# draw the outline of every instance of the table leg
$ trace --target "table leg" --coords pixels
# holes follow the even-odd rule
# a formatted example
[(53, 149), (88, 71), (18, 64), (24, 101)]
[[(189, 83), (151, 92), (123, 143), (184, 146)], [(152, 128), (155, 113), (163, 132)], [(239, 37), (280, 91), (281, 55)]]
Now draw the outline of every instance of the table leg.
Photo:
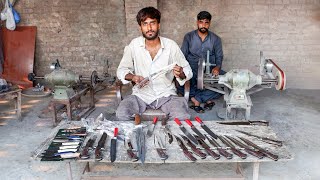
[(56, 104), (53, 102), (51, 102), (52, 112), (53, 121), (53, 125), (54, 127), (57, 126), (57, 113)]
[(66, 164), (67, 168), (68, 178), (69, 180), (73, 180), (71, 168), (71, 166), (70, 162), (67, 162)]
[(243, 175), (243, 170), (241, 165), (238, 161), (236, 164), (236, 173), (241, 175), (242, 177)]
[(82, 173), (83, 174), (86, 172), (90, 172), (90, 169), (89, 162), (87, 162), (84, 169)]
[(259, 174), (259, 168), (260, 162), (254, 162), (253, 165), (253, 180), (258, 180)]
[(21, 92), (18, 92), (17, 95), (17, 108), (16, 106), (17, 110), (17, 116), (18, 120), (22, 121), (21, 110)]

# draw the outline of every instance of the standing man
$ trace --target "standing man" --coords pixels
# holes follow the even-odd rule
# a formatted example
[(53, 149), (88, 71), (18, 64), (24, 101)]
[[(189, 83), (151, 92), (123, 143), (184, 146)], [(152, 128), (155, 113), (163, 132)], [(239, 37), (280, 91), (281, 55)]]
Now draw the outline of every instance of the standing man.
[[(125, 84), (131, 82), (135, 84), (132, 95), (127, 96), (120, 104), (116, 112), (116, 115), (119, 120), (131, 120), (134, 115), (143, 113), (147, 107), (155, 109), (160, 109), (167, 114), (168, 114), (171, 119), (176, 118), (183, 119), (190, 118), (188, 111), (188, 106), (186, 100), (182, 97), (177, 97), (175, 84), (173, 80), (175, 77), (181, 86), (192, 77), (192, 71), (190, 65), (186, 60), (178, 45), (172, 40), (159, 36), (161, 13), (153, 7), (147, 7), (140, 10), (136, 17), (142, 33), (142, 36), (133, 39), (129, 45), (125, 47), (123, 57), (117, 70), (117, 77)], [(145, 78), (149, 77), (148, 83), (141, 84)]]
[[(226, 73), (221, 69), (223, 57), (222, 45), (221, 40), (216, 34), (208, 30), (210, 26), (211, 19), (212, 17), (210, 13), (206, 11), (201, 11), (197, 16), (197, 25), (198, 29), (190, 32), (185, 35), (181, 49), (191, 67), (193, 72), (193, 76), (190, 83), (190, 94), (191, 100), (194, 105), (190, 107), (198, 113), (203, 113), (205, 109), (210, 111), (215, 104), (213, 100), (218, 98), (222, 95), (219, 93), (205, 89), (203, 90), (197, 89), (198, 62), (200, 58), (206, 59), (208, 50), (209, 52), (209, 62), (217, 65), (211, 69), (212, 74), (216, 76), (220, 74)], [(205, 103), (203, 108), (199, 105), (202, 103)]]

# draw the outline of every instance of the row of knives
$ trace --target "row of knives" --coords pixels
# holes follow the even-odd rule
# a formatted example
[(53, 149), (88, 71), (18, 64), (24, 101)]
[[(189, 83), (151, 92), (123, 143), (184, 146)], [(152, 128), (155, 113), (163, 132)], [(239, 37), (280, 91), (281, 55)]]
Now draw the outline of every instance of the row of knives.
[[(179, 119), (175, 118), (175, 120), (183, 134), (176, 133), (172, 133), (169, 125), (162, 125), (159, 132), (162, 131), (165, 135), (166, 142), (164, 144), (161, 137), (161, 133), (154, 134), (153, 133), (157, 119), (156, 117), (149, 127), (147, 133), (144, 132), (143, 126), (137, 126), (134, 130), (135, 137), (133, 142), (129, 137), (125, 137), (125, 146), (128, 156), (134, 162), (140, 160), (143, 164), (145, 161), (145, 155), (147, 150), (146, 145), (146, 138), (149, 138), (153, 135), (154, 139), (154, 148), (158, 154), (161, 160), (167, 160), (169, 157), (166, 147), (167, 141), (170, 145), (174, 140), (187, 158), (192, 161), (196, 161), (197, 159), (194, 155), (198, 156), (202, 159), (205, 159), (208, 155), (212, 156), (216, 160), (223, 156), (227, 159), (232, 159), (234, 154), (238, 156), (242, 159), (247, 159), (247, 153), (252, 155), (260, 159), (264, 157), (270, 158), (274, 160), (278, 160), (278, 156), (262, 148), (251, 141), (243, 137), (234, 137), (227, 135), (217, 135), (207, 127), (199, 117), (196, 117), (195, 120), (200, 123), (201, 126), (207, 134), (203, 134), (193, 125), (191, 121), (187, 119), (185, 121), (191, 128), (195, 134), (190, 133), (182, 124)], [(92, 136), (84, 147), (80, 156), (83, 159), (89, 159), (88, 149), (94, 149), (93, 144), (96, 137)], [(116, 151), (117, 138), (116, 135), (112, 138), (110, 148), (110, 157), (111, 163), (115, 161), (117, 156)], [(276, 145), (281, 146), (282, 142), (277, 140), (256, 136), (255, 137), (261, 140), (267, 140)], [(102, 135), (97, 146), (98, 148), (102, 147), (107, 135)], [(97, 147), (95, 151), (95, 159), (99, 160), (103, 159), (101, 152), (97, 153)], [(251, 134), (244, 131), (238, 131), (244, 134), (254, 136)], [(242, 153), (243, 149), (246, 153)], [(221, 142), (224, 144), (222, 147)], [(228, 152), (229, 150), (233, 153)]]

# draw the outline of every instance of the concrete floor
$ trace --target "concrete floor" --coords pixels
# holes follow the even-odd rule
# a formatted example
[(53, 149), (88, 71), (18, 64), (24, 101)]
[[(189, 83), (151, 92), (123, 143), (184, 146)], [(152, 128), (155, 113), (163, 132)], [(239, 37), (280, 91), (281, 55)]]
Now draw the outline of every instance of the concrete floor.
[[(319, 133), (320, 125), (319, 121), (320, 113), (320, 90), (301, 90), (289, 89), (283, 92), (276, 91), (271, 89), (266, 89), (251, 96), (254, 104), (251, 115), (251, 120), (265, 120), (269, 121), (272, 128), (276, 133), (279, 139), (284, 140), (286, 145), (291, 153), (294, 154), (294, 159), (287, 162), (280, 162), (262, 163), (260, 166), (260, 180), (289, 179), (320, 179), (320, 172), (317, 167), (320, 167), (320, 152)], [(42, 112), (47, 108), (50, 98), (31, 98), (23, 97), (22, 107), (23, 115), (23, 122), (16, 121), (14, 114), (2, 113), (14, 105), (8, 101), (0, 100), (0, 145), (0, 180), (13, 179), (26, 180), (43, 179), (47, 180), (60, 179), (68, 179), (65, 162), (42, 162), (32, 157), (33, 153), (46, 139), (52, 131), (52, 121), (50, 116), (45, 117)], [(227, 174), (234, 166), (230, 164), (169, 164), (143, 166), (139, 164), (127, 165), (120, 164), (110, 165), (106, 165), (96, 164), (94, 167), (97, 171), (102, 170), (108, 172), (110, 176), (137, 176), (160, 177), (209, 177), (213, 174)], [(88, 117), (96, 117), (102, 112), (112, 112), (114, 108), (115, 92), (107, 89), (96, 94), (99, 100), (96, 105), (96, 110)], [(199, 116), (206, 120), (218, 120), (216, 113), (217, 109), (222, 106), (222, 99), (219, 99), (214, 109)], [(75, 162), (71, 162), (73, 175), (73, 179), (80, 179), (82, 170), (85, 165)], [(252, 179), (252, 165), (248, 163), (243, 163), (244, 173), (246, 179)], [(195, 169), (195, 166), (201, 170), (200, 176)], [(42, 118), (37, 117), (42, 114)]]

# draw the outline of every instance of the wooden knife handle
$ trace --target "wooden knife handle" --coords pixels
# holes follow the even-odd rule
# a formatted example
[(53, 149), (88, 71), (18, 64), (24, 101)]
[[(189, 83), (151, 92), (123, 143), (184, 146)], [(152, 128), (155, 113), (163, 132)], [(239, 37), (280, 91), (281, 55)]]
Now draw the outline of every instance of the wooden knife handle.
[(135, 122), (135, 125), (139, 125), (141, 123), (141, 119), (139, 114), (135, 114), (135, 120), (134, 118)]

